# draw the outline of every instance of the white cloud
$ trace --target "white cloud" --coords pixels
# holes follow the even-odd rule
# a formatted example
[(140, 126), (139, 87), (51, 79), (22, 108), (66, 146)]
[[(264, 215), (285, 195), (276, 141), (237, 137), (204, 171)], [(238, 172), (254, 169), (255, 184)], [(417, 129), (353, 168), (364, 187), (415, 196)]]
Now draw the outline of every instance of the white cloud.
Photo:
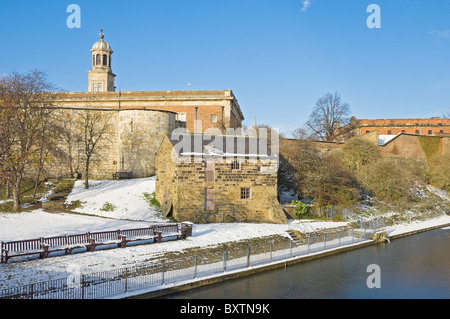
[(302, 0), (302, 6), (303, 6), (301, 10), (302, 12), (306, 12), (307, 10), (310, 6), (313, 0)]
[(450, 30), (446, 30), (444, 31), (430, 31), (429, 33), (432, 35), (434, 35), (438, 37), (439, 38), (450, 38)]

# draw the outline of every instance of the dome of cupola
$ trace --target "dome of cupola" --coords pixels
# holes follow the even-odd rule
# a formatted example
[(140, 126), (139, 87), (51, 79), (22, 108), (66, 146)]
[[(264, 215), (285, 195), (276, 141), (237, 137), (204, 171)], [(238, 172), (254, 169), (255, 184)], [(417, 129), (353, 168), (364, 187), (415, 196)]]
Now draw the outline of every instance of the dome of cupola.
[(100, 36), (100, 40), (93, 44), (92, 50), (101, 50), (112, 51), (112, 50), (110, 46), (104, 39), (104, 36), (102, 28), (100, 31), (101, 31)]

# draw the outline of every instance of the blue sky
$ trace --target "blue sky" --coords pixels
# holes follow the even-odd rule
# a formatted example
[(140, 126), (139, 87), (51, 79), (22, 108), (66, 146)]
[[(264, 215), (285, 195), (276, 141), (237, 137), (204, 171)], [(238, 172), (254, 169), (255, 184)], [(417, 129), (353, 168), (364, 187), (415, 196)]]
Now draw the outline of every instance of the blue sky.
[[(232, 89), (238, 99), (248, 124), (252, 125), (255, 115), (258, 123), (270, 124), (285, 133), (304, 125), (317, 99), (328, 92), (339, 92), (344, 102), (350, 103), (351, 113), (358, 118), (426, 118), (450, 112), (450, 0), (421, 1), (417, 0), (252, 0), (147, 0), (143, 1), (51, 0), (42, 1), (17, 0), (0, 2), (0, 25), (2, 32), (0, 49), (0, 73), (24, 72), (37, 68), (45, 71), (53, 83), (68, 91), (87, 91), (87, 71), (91, 66), (90, 48), (98, 39), (99, 29), (104, 28), (105, 38), (115, 51), (112, 62), (117, 85), (123, 91), (145, 90)], [(370, 4), (378, 4), (381, 9), (381, 29), (368, 29), (366, 21), (370, 14), (365, 11)], [(66, 21), (70, 14), (65, 11), (71, 3), (81, 6), (81, 28), (67, 28)]]

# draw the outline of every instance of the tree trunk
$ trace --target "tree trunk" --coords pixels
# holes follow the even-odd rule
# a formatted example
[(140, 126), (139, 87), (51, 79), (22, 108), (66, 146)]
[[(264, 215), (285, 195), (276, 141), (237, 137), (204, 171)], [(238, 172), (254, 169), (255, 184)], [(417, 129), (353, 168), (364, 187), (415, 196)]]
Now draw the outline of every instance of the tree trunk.
[(86, 162), (85, 173), (85, 189), (89, 189), (89, 161)]
[(37, 198), (36, 197), (37, 190), (40, 183), (40, 179), (41, 169), (39, 169), (35, 180), (35, 184), (33, 194), (33, 199)]
[(18, 180), (14, 182), (13, 187), (13, 204), (14, 204), (13, 208), (15, 212), (19, 212), (21, 207), (20, 190), (21, 181), (19, 180)]
[(9, 180), (7, 180), (6, 183), (6, 189), (5, 196), (6, 194), (6, 199), (9, 199), (11, 196), (11, 186)]

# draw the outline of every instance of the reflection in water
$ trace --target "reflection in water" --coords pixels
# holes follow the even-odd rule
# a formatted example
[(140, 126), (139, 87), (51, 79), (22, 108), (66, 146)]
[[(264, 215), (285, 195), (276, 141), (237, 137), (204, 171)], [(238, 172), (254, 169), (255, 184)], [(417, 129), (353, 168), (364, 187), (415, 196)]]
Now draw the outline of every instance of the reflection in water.
[[(200, 298), (205, 299), (264, 299), (351, 298), (386, 298), (450, 298), (450, 229), (440, 229), (398, 239), (393, 241), (334, 255), (255, 275), (171, 295), (165, 298), (192, 299)], [(367, 265), (376, 264), (380, 266), (381, 272), (381, 288), (369, 289), (366, 284), (366, 280), (371, 273), (366, 273)]]

